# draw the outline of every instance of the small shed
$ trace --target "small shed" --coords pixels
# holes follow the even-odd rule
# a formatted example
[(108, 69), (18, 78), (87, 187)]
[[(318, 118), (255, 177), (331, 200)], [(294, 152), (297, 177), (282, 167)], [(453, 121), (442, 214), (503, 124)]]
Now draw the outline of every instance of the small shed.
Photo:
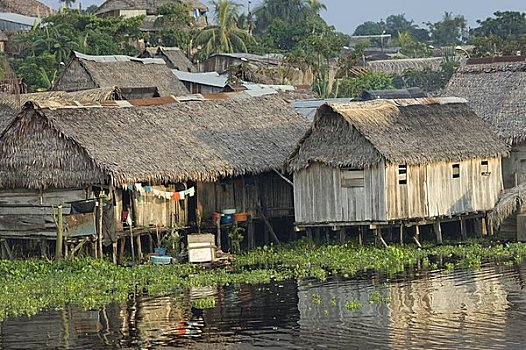
[(70, 92), (98, 88), (111, 88), (117, 86), (125, 99), (149, 98), (153, 97), (174, 95), (176, 96), (187, 95), (188, 91), (171, 71), (163, 59), (139, 58), (121, 55), (99, 56), (86, 55), (73, 51), (71, 60), (53, 87), (53, 90)]
[[(228, 208), (247, 214), (255, 230), (260, 226), (293, 219), (293, 202), (292, 187), (283, 171), (283, 164), (295, 143), (306, 131), (309, 122), (279, 97), (263, 97), (254, 99), (175, 103), (138, 107), (130, 103), (107, 106), (90, 104), (64, 107), (39, 108), (35, 103), (28, 103), (21, 114), (11, 122), (0, 138), (0, 187), (4, 189), (0, 194), (0, 236), (9, 237), (55, 239), (55, 227), (52, 220), (53, 206), (63, 203), (69, 208), (71, 202), (97, 197), (103, 190), (112, 200), (116, 233), (121, 236), (125, 227), (132, 226), (136, 235), (169, 230), (175, 226), (210, 227), (214, 213)], [(20, 207), (21, 197), (30, 198)], [(13, 225), (18, 221), (29, 225)]]
[(321, 107), (311, 128), (298, 144), (288, 161), (289, 168), (294, 174), (295, 219), (298, 227), (337, 227), (418, 223), (485, 213), (493, 208), (503, 187), (501, 172), (501, 156), (507, 154), (507, 146), (477, 116), (463, 100), (455, 98), (427, 99), (378, 100), (346, 103), (330, 103)]

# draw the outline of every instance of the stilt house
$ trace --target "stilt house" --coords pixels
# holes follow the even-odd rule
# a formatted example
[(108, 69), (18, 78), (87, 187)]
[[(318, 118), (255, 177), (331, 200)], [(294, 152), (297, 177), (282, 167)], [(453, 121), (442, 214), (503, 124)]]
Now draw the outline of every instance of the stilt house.
[(294, 175), (295, 220), (298, 227), (341, 227), (367, 225), (388, 225), (415, 222), (431, 222), (436, 219), (445, 219), (463, 215), (475, 215), (491, 210), (495, 204), (502, 189), (501, 158), (507, 151), (506, 145), (477, 116), (462, 100), (454, 98), (427, 99), (377, 100), (364, 102), (330, 103), (321, 107), (311, 128), (299, 143), (289, 158), (288, 164)]
[(117, 235), (123, 232), (125, 226), (133, 226), (134, 234), (170, 229), (174, 227), (191, 226), (205, 230), (214, 213), (226, 208), (246, 213), (254, 225), (288, 219), (292, 226), (293, 210), (292, 186), (282, 172), (284, 162), (294, 145), (308, 127), (308, 121), (279, 97), (265, 97), (239, 101), (234, 100), (178, 103), (137, 107), (115, 104), (111, 107), (93, 105), (43, 108), (29, 102), (22, 113), (9, 125), (0, 138), (0, 170), (1, 186), (4, 190), (0, 192), (0, 237), (55, 239), (56, 229), (52, 215), (57, 205), (62, 204), (67, 215), (74, 202), (96, 197), (102, 192), (111, 198)]

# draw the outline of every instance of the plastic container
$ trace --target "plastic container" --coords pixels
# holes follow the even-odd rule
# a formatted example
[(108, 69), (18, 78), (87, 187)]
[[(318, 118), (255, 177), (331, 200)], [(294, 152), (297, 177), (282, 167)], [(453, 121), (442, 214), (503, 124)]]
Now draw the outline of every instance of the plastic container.
[(236, 213), (236, 209), (223, 209), (222, 212), (222, 214), (227, 215), (232, 215)]
[(222, 217), (221, 213), (214, 212), (212, 215), (212, 222), (215, 224), (221, 220), (221, 215)]
[(172, 257), (170, 256), (151, 256), (151, 261), (153, 264), (162, 265), (167, 265), (171, 264), (172, 260)]
[(165, 256), (166, 254), (166, 248), (160, 247), (156, 248), (154, 248), (154, 253), (159, 255), (160, 256)]
[(221, 218), (221, 223), (224, 224), (229, 224), (234, 222), (234, 214), (223, 214)]
[(237, 222), (246, 222), (248, 220), (248, 216), (247, 213), (238, 213), (234, 214), (234, 220)]

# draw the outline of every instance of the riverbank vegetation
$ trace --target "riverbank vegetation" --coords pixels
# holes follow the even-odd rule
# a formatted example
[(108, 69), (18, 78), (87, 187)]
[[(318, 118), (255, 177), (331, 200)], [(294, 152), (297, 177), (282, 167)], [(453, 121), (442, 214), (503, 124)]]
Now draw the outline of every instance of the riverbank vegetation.
[(78, 258), (72, 261), (52, 262), (41, 260), (0, 261), (0, 319), (11, 316), (32, 315), (44, 309), (59, 308), (71, 303), (85, 308), (99, 307), (112, 301), (123, 302), (139, 293), (146, 293), (153, 296), (180, 293), (192, 287), (269, 283), (273, 281), (313, 279), (324, 280), (330, 276), (338, 276), (342, 278), (351, 278), (364, 273), (377, 273), (389, 276), (411, 270), (431, 270), (442, 269), (446, 272), (457, 267), (468, 268), (477, 268), (485, 261), (493, 260), (507, 264), (520, 263), (526, 255), (526, 244), (517, 243), (492, 245), (484, 243), (474, 243), (467, 245), (446, 245), (420, 249), (410, 246), (403, 247), (393, 246), (386, 249), (348, 245), (312, 246), (303, 241), (280, 248), (272, 247), (260, 248), (237, 257), (232, 266), (210, 269), (199, 265), (183, 264), (164, 266), (148, 264), (127, 267), (113, 265), (110, 261)]

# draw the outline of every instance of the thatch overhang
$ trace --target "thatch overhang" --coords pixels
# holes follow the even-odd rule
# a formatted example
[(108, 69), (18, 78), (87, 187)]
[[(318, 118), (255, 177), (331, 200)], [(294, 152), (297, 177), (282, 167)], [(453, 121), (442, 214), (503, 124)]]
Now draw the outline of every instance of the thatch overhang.
[[(40, 188), (55, 187), (76, 187), (87, 185), (94, 179), (112, 179), (114, 185), (136, 182), (168, 183), (191, 180), (198, 181), (211, 181), (223, 177), (254, 174), (283, 169), (284, 161), (299, 138), (303, 136), (308, 127), (308, 121), (279, 97), (271, 96), (238, 101), (234, 100), (176, 103), (164, 105), (137, 107), (86, 107), (59, 109), (40, 109), (31, 103), (27, 104), (23, 112), (11, 123), (0, 137), (0, 168), (3, 174), (2, 187), (23, 187)], [(37, 135), (46, 135), (39, 148), (25, 149), (22, 158), (19, 151), (28, 140), (44, 138)], [(70, 158), (78, 161), (68, 169), (63, 169), (60, 164), (71, 164)], [(47, 144), (59, 145), (50, 150), (45, 148)], [(77, 169), (85, 169), (85, 174)], [(78, 174), (77, 178), (68, 174)], [(28, 129), (27, 125), (35, 126)]]
[(405, 71), (410, 70), (422, 71), (427, 70), (438, 71), (440, 68), (444, 58), (411, 58), (409, 59), (395, 59), (371, 61), (367, 62), (366, 65), (367, 69), (372, 72), (381, 72), (394, 75), (402, 75)]
[(484, 64), (469, 64), (459, 69), (454, 75), (447, 86), (443, 94), (457, 96), (467, 99), (470, 106), (490, 127), (509, 143), (521, 143), (526, 141), (526, 88), (526, 63), (522, 62), (500, 62)]
[(77, 52), (72, 52), (72, 59), (58, 80), (56, 86), (60, 87), (61, 80), (67, 75), (72, 74), (69, 67), (78, 62), (86, 72), (97, 88), (110, 88), (116, 86), (123, 89), (130, 88), (142, 89), (156, 87), (160, 96), (177, 95), (175, 96), (186, 95), (189, 93), (185, 86), (174, 76), (164, 60), (153, 58), (138, 58), (121, 55), (97, 56), (81, 54)]
[(298, 144), (288, 160), (289, 170), (297, 171), (307, 167), (312, 163), (318, 162), (329, 166), (363, 168), (370, 167), (382, 161), (395, 164), (420, 165), (441, 161), (459, 161), (475, 158), (494, 157), (507, 154), (508, 150), (506, 144), (498, 138), (468, 106), (463, 99), (445, 98), (435, 99), (427, 98), (422, 99), (388, 100), (376, 100), (363, 102), (335, 103), (326, 104), (319, 109), (315, 120), (310, 129)]

